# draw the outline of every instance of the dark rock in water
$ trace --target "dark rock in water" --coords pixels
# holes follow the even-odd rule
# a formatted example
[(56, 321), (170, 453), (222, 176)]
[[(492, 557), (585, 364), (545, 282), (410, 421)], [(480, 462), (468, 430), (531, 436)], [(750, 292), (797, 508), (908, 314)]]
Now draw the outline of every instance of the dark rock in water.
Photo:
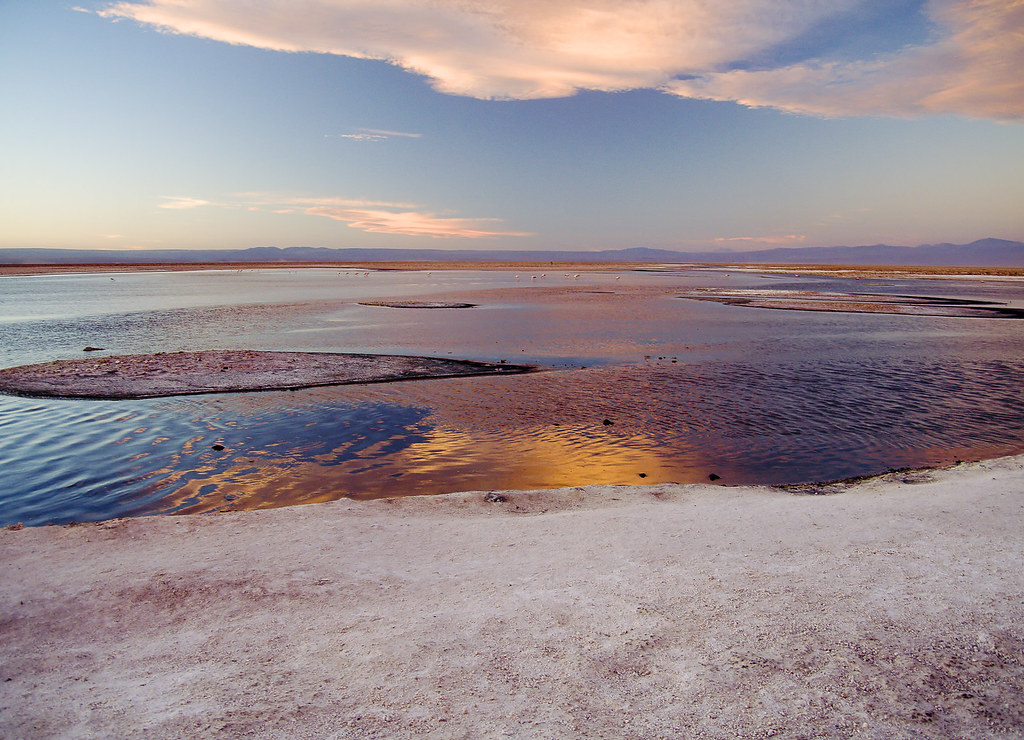
[(105, 349), (104, 348), (91, 346), (87, 346), (82, 350), (85, 352), (101, 351)]
[(708, 477), (711, 482), (718, 480), (722, 477), (714, 473), (711, 473)]
[(607, 426), (615, 424), (614, 423), (614, 422), (608, 419), (604, 419), (603, 421), (603, 425)]
[(646, 478), (647, 476), (647, 474), (642, 472), (637, 475), (641, 478)]
[(225, 446), (221, 444), (215, 444), (211, 446), (211, 449), (215, 451), (221, 451), (225, 449)]
[(490, 492), (484, 495), (484, 500), (489, 503), (502, 503), (506, 501), (506, 497), (498, 493), (494, 492)]

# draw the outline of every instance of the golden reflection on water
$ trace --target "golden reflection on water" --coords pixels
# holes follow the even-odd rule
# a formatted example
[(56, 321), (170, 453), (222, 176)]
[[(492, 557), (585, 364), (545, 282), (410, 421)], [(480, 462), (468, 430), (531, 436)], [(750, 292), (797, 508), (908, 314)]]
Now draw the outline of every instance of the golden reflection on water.
[[(684, 468), (699, 469), (703, 466), (696, 451), (685, 460), (675, 451), (671, 458), (662, 456), (653, 440), (609, 433), (603, 437), (593, 435), (593, 428), (552, 425), (542, 429), (532, 428), (528, 434), (506, 434), (499, 438), (446, 426), (431, 429), (423, 438), (388, 456), (386, 466), (373, 458), (377, 450), (370, 446), (359, 459), (335, 459), (343, 450), (324, 453), (301, 462), (264, 453), (240, 460), (223, 471), (212, 465), (195, 467), (172, 495), (160, 501), (160, 510), (187, 514), (224, 509), (257, 509), (329, 501), (344, 497), (363, 500), (390, 496), (434, 494), (473, 490), (557, 488), (585, 484), (624, 484), (635, 485), (695, 481), (694, 474), (680, 473)], [(169, 469), (156, 473), (172, 481), (181, 474)]]
[[(835, 342), (821, 350), (823, 332), (841, 333), (845, 324), (828, 319), (762, 311), (751, 326), (743, 310), (667, 297), (661, 290), (645, 290), (634, 293), (535, 291), (525, 306), (519, 291), (491, 295), (490, 309), (409, 314), (374, 306), (393, 320), (385, 326), (369, 321), (364, 330), (347, 330), (360, 346), (374, 341), (421, 347), (415, 342), (437, 341), (459, 356), (500, 349), (513, 362), (519, 354), (589, 369), (550, 369), (537, 374), (314, 389), (297, 393), (236, 396), (214, 402), (224, 419), (247, 413), (272, 417), (297, 409), (318, 411), (295, 417), (313, 421), (303, 443), (287, 434), (228, 451), (237, 457), (197, 463), (182, 458), (209, 447), (212, 437), (188, 441), (180, 458), (151, 475), (170, 492), (152, 510), (186, 513), (232, 508), (256, 509), (350, 498), (360, 499), (477, 490), (550, 488), (594, 484), (644, 484), (704, 482), (714, 472), (724, 483), (793, 482), (806, 475), (808, 457), (841, 475), (881, 472), (883, 465), (949, 464), (961, 452), (946, 441), (931, 450), (925, 433), (943, 441), (948, 421), (914, 400), (913, 392), (924, 380), (944, 398), (961, 398), (974, 410), (990, 395), (984, 387), (965, 394), (957, 369), (932, 362), (936, 344), (923, 334), (920, 343), (929, 354), (924, 373), (911, 370), (905, 356), (913, 327), (893, 319), (847, 320), (850, 348)], [(377, 406), (426, 414), (348, 433), (343, 425), (319, 426), (338, 409)], [(979, 340), (971, 334), (952, 332), (965, 345), (962, 355), (976, 354)], [(195, 418), (210, 418), (209, 400), (196, 400)], [(871, 355), (880, 336), (898, 349)]]

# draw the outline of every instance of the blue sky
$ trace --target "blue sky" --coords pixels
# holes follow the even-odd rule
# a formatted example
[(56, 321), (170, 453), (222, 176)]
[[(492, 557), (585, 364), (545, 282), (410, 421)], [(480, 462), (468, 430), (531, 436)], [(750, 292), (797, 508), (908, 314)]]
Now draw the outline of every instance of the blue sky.
[(521, 249), (605, 249), (637, 246), (720, 250), (845, 244), (963, 242), (987, 236), (1024, 240), (1024, 2), (1017, 0), (896, 0), (886, 3), (851, 0), (547, 0), (306, 0), (208, 0), (129, 2), (0, 1), (0, 122), (0, 247), (140, 249), (275, 246)]

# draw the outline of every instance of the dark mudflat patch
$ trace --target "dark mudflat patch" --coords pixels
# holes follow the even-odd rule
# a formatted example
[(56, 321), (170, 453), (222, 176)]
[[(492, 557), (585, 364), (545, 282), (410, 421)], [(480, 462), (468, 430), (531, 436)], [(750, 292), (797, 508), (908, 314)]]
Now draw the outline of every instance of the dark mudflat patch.
[(1024, 309), (1012, 307), (998, 302), (926, 296), (848, 293), (790, 290), (756, 290), (752, 289), (718, 290), (698, 289), (679, 297), (734, 305), (770, 309), (833, 312), (869, 313), (976, 318), (1024, 318)]
[(335, 353), (214, 350), (115, 356), (55, 361), (0, 370), (0, 392), (25, 396), (104, 399), (127, 399), (210, 393), (296, 389), (332, 385), (373, 383), (420, 379), (521, 373), (533, 370), (533, 366), (428, 357)]
[(448, 309), (471, 308), (477, 304), (461, 302), (435, 301), (410, 301), (368, 301), (360, 302), (360, 305), (412, 309)]

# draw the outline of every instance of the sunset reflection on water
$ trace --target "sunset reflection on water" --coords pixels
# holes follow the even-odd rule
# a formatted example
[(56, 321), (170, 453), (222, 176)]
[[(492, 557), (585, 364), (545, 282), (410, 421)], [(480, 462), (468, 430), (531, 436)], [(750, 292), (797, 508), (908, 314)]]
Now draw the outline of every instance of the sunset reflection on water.
[[(207, 347), (397, 353), (536, 363), (542, 370), (534, 374), (115, 402), (0, 398), (0, 519), (33, 524), (151, 513), (180, 513), (457, 491), (705, 481), (714, 473), (720, 484), (804, 482), (878, 473), (893, 467), (943, 464), (1024, 450), (1024, 321), (775, 311), (686, 300), (677, 296), (698, 285), (852, 290), (853, 280), (739, 275), (693, 271), (552, 276), (545, 285), (517, 285), (512, 274), (426, 276), (414, 273), (375, 274), (350, 292), (338, 274), (312, 271), (305, 275), (140, 276), (127, 282), (142, 301), (148, 279), (162, 285), (152, 309), (105, 313), (95, 300), (79, 319), (62, 316), (8, 322), (1, 327), (8, 364), (38, 361), (45, 346), (67, 357), (80, 355), (83, 335), (114, 354)], [(1022, 302), (1024, 291), (1017, 283), (872, 281), (869, 290), (972, 295)], [(224, 287), (224, 305), (166, 306), (175, 281)], [(361, 299), (392, 297), (457, 300), (478, 304), (470, 309), (404, 309), (360, 305)], [(73, 304), (73, 281), (64, 281), (64, 306)]]

